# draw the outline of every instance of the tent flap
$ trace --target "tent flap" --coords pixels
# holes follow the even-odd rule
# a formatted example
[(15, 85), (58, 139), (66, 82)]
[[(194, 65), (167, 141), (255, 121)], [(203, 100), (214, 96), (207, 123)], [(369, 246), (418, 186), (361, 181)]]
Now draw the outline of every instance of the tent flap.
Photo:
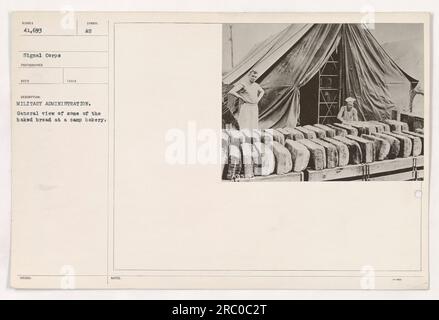
[[(417, 82), (402, 71), (378, 43), (369, 31), (361, 25), (353, 24), (343, 25), (342, 34), (342, 46), (344, 54), (344, 63), (343, 67), (344, 83), (343, 91), (345, 96), (351, 96), (357, 99), (356, 106), (362, 120), (380, 120), (389, 118), (392, 109), (404, 107), (398, 104), (409, 103), (408, 96), (413, 83)], [(397, 95), (406, 95), (407, 99)]]
[[(259, 80), (260, 84), (268, 94), (264, 95), (260, 102), (260, 117), (259, 126), (262, 128), (268, 128), (284, 126), (288, 126), (295, 127), (300, 113), (300, 88), (310, 80), (320, 69), (328, 59), (337, 46), (339, 41), (339, 32), (341, 25), (325, 25), (321, 24), (315, 26), (309, 30), (305, 37), (300, 40), (270, 71), (261, 76)], [(291, 98), (285, 101), (290, 104), (280, 107), (278, 102), (270, 99), (271, 91), (280, 91), (280, 88), (289, 88), (285, 91)], [(280, 97), (279, 101), (285, 100)]]

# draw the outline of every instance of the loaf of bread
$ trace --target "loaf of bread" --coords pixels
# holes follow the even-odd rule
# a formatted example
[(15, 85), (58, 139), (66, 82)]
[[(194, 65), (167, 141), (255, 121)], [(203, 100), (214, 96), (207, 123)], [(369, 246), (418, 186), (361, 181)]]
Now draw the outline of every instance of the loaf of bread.
[[(414, 136), (416, 135), (407, 134), (403, 132), (399, 133), (397, 134), (399, 134), (407, 137), (411, 139), (412, 145), (412, 150), (411, 155), (414, 156), (418, 156), (421, 154), (422, 150), (422, 145), (423, 145), (421, 140), (420, 137)], [(402, 130), (405, 131), (407, 130)]]
[(260, 142), (261, 140), (262, 130), (258, 129), (253, 129), (252, 132), (253, 137), (254, 141), (258, 141)]
[(353, 122), (349, 122), (349, 126), (350, 125), (358, 130), (358, 135), (360, 136), (363, 134), (367, 134), (376, 133), (377, 131), (376, 127), (367, 122), (360, 121), (357, 121)]
[(347, 130), (337, 126), (330, 124), (325, 125), (335, 130), (335, 136), (346, 136), (348, 134)]
[(230, 139), (229, 143), (238, 147), (238, 149), (240, 145), (245, 142), (245, 138), (244, 134), (240, 131), (235, 129), (228, 129), (230, 130), (226, 130), (227, 134), (229, 135)]
[(315, 124), (314, 126), (325, 131), (326, 137), (333, 138), (336, 134), (336, 130), (326, 125), (322, 124)]
[(373, 135), (369, 135), (363, 134), (361, 137), (374, 143), (375, 151), (375, 160), (378, 161), (384, 160), (388, 156), (390, 149), (390, 143), (386, 140)]
[(293, 170), (293, 165), (292, 156), (289, 150), (283, 145), (275, 141), (274, 141), (272, 145), (271, 145), (273, 153), (275, 157), (275, 173), (279, 175), (284, 174), (289, 172)]
[(391, 136), (398, 139), (400, 143), (400, 151), (398, 156), (402, 158), (405, 158), (410, 156), (412, 152), (412, 143), (411, 139), (406, 136), (401, 135), (393, 132), (386, 132), (385, 134), (389, 136)]
[(326, 157), (325, 148), (318, 144), (314, 142), (313, 141), (313, 140), (304, 139), (302, 140), (298, 140), (298, 142), (304, 145), (309, 150), (310, 154), (310, 156), (309, 167), (314, 170), (321, 170), (325, 168), (326, 168)]
[(277, 130), (275, 129), (266, 129), (262, 131), (265, 133), (269, 133), (273, 137), (273, 141), (276, 141), (282, 144), (283, 145), (285, 144), (285, 140), (284, 135)]
[(385, 131), (385, 127), (383, 123), (376, 121), (369, 121), (370, 124), (374, 126), (375, 126), (376, 130), (376, 133), (383, 133)]
[(386, 132), (390, 132), (390, 125), (384, 122), (378, 122), (383, 125), (384, 129), (384, 133)]
[(421, 134), (414, 132), (404, 130), (402, 131), (404, 134), (411, 135), (417, 137), (421, 140), (421, 153), (419, 154), (424, 154), (424, 136)]
[(284, 127), (286, 128), (283, 128), (286, 133), (285, 135), (285, 139), (297, 140), (304, 139), (304, 134), (294, 128), (288, 127)]
[(276, 130), (282, 134), (284, 135), (284, 139), (286, 140), (287, 139), (292, 139), (289, 136), (289, 134), (285, 128), (277, 128)]
[(374, 161), (375, 157), (375, 151), (374, 144), (372, 141), (359, 137), (360, 136), (347, 135), (347, 138), (352, 140), (358, 143), (360, 146), (362, 153), (363, 159), (362, 157), (362, 162), (365, 163), (369, 163)]
[(408, 124), (404, 122), (399, 121), (395, 120), (387, 119), (383, 122), (387, 123), (390, 127), (390, 131), (394, 132), (395, 131), (400, 132), (403, 130), (404, 130), (408, 131), (409, 129)]
[(349, 164), (360, 164), (362, 161), (363, 156), (362, 153), (360, 145), (356, 142), (345, 137), (339, 136), (335, 136), (334, 139), (343, 143), (348, 147), (349, 151)]
[(226, 177), (228, 180), (232, 180), (239, 179), (241, 171), (241, 154), (240, 147), (237, 146), (233, 144), (229, 144), (229, 155), (227, 167), (227, 173)]
[(325, 131), (317, 127), (310, 125), (306, 125), (302, 127), (305, 128), (311, 131), (314, 131), (315, 133), (317, 138), (321, 139), (326, 137), (326, 135)]
[(338, 152), (336, 146), (323, 140), (326, 138), (321, 139), (316, 139), (312, 141), (320, 145), (325, 148), (326, 160), (326, 168), (334, 168), (338, 166)]
[(355, 128), (347, 124), (339, 123), (334, 123), (333, 125), (343, 129), (346, 130), (349, 135), (358, 135), (358, 130)]
[(347, 145), (340, 141), (333, 138), (324, 138), (323, 140), (334, 145), (337, 149), (338, 157), (338, 162), (337, 166), (344, 166), (348, 165), (349, 161), (349, 149)]
[(285, 147), (287, 148), (291, 155), (293, 165), (292, 167), (292, 171), (297, 172), (303, 171), (303, 170), (307, 168), (310, 158), (310, 153), (307, 147), (297, 141), (294, 141), (290, 139), (288, 139), (285, 143)]
[(226, 131), (222, 130), (221, 149), (221, 174), (223, 179), (227, 179), (227, 167), (229, 152), (229, 144), (230, 138)]
[(261, 142), (265, 144), (272, 144), (274, 140), (273, 134), (266, 130), (262, 130), (261, 135)]
[(261, 135), (256, 133), (258, 132), (252, 129), (242, 129), (240, 130), (244, 137), (244, 141), (245, 143), (249, 143), (251, 144), (257, 141), (260, 141), (261, 136), (259, 136)]
[(306, 139), (316, 139), (317, 137), (316, 133), (313, 131), (303, 127), (296, 127), (295, 129), (299, 131), (303, 134)]
[(245, 143), (241, 144), (241, 153), (242, 171), (242, 175), (246, 178), (253, 178), (254, 176), (253, 162), (252, 155), (253, 150), (252, 149), (252, 144), (248, 143)]
[(387, 159), (394, 159), (399, 156), (400, 150), (400, 141), (396, 138), (383, 133), (373, 133), (372, 135), (379, 138), (386, 140), (388, 143), (389, 141), (390, 147), (389, 152), (387, 156)]
[(275, 157), (273, 151), (268, 147), (264, 144), (260, 142), (255, 142), (253, 145), (253, 150), (252, 154), (254, 174), (256, 176), (265, 176), (269, 175), (273, 173), (275, 168)]

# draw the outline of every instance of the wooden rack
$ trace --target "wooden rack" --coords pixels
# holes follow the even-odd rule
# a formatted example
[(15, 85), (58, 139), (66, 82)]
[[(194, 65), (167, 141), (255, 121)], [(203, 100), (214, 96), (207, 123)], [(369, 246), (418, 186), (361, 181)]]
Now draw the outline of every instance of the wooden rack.
[(390, 160), (376, 161), (371, 163), (345, 166), (331, 169), (315, 170), (305, 170), (305, 181), (353, 181), (357, 180), (366, 181), (397, 181), (418, 180), (422, 180), (424, 176), (424, 156), (417, 156), (419, 157), (398, 158)]
[(376, 161), (371, 163), (354, 165), (348, 165), (344, 167), (338, 167), (329, 169), (317, 170), (313, 170), (307, 169), (303, 172), (292, 172), (282, 175), (259, 176), (249, 179), (242, 178), (238, 181), (250, 181), (254, 182), (265, 181), (269, 182), (280, 181), (290, 182), (309, 181), (412, 181), (423, 180), (424, 176), (424, 156), (417, 156), (419, 157), (398, 158), (390, 160)]

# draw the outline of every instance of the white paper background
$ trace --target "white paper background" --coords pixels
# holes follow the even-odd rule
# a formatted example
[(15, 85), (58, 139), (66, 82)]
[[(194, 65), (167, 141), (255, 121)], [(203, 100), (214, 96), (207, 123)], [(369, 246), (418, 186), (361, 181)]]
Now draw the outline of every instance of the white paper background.
[[(10, 0), (3, 0), (0, 5), (1, 36), (0, 69), (4, 72), (0, 74), (0, 204), (0, 299), (32, 299), (103, 298), (184, 299), (300, 299), (315, 298), (319, 299), (330, 298), (390, 298), (439, 298), (439, 257), (438, 253), (439, 239), (437, 201), (434, 196), (438, 192), (437, 179), (435, 179), (437, 160), (437, 152), (434, 146), (438, 132), (438, 116), (433, 108), (432, 113), (432, 149), (430, 223), (430, 251), (431, 289), (427, 291), (398, 292), (394, 291), (377, 292), (355, 291), (233, 291), (218, 291), (208, 290), (200, 291), (188, 290), (172, 291), (168, 290), (118, 291), (38, 291), (15, 290), (8, 287), (10, 223), (10, 151), (9, 74), (5, 71), (9, 69), (9, 12), (16, 10), (31, 10), (126, 11), (264, 11), (272, 12), (279, 11), (309, 12), (314, 11), (361, 12), (375, 10), (379, 12), (410, 11), (421, 11), (439, 14), (439, 5), (435, 0), (399, 1), (397, 5), (391, 1), (360, 1), (354, 2), (346, 0), (329, 3), (323, 0), (308, 2), (290, 1), (286, 2), (280, 1), (208, 1), (196, 0), (182, 2), (161, 0), (161, 2), (145, 1), (93, 1), (88, 0), (64, 1), (47, 0), (14, 2)], [(435, 86), (438, 72), (434, 54), (432, 54), (433, 77), (431, 85)], [(433, 15), (432, 38), (437, 33), (438, 24)], [(432, 106), (438, 93), (432, 90)], [(433, 53), (437, 48), (436, 43), (432, 41)]]

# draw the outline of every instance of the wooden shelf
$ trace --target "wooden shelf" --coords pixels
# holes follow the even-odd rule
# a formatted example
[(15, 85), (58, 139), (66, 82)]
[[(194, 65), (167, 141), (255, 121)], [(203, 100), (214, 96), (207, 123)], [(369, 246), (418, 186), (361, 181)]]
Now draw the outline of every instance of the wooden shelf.
[(317, 170), (305, 170), (305, 177), (306, 181), (323, 181), (340, 180), (348, 178), (352, 180), (363, 180), (363, 176), (365, 172), (364, 164), (359, 164), (357, 165), (349, 165), (342, 167), (338, 167), (329, 169)]
[(371, 163), (345, 166), (331, 169), (315, 170), (305, 170), (305, 181), (337, 181), (341, 180), (352, 181), (358, 180), (377, 181), (392, 181), (415, 180), (423, 179), (423, 174), (424, 156), (417, 156), (419, 157), (398, 158), (390, 160), (376, 161)]
[(292, 172), (281, 175), (275, 175), (277, 174), (266, 176), (257, 176), (253, 178), (249, 179), (240, 179), (240, 182), (261, 182), (259, 181), (266, 182), (282, 181), (287, 182), (297, 182), (304, 181), (304, 173), (302, 172)]
[(328, 169), (318, 170), (307, 169), (302, 172), (291, 172), (286, 174), (280, 175), (258, 176), (250, 179), (242, 178), (238, 182), (276, 182), (280, 181), (287, 182), (314, 181), (395, 181), (422, 180), (424, 177), (424, 156), (417, 156), (419, 157), (398, 158), (390, 160), (377, 161), (365, 164), (350, 165)]
[[(238, 182), (276, 182), (280, 181), (287, 182), (297, 182), (304, 181), (304, 172), (291, 172), (281, 175), (279, 175), (275, 174), (267, 176), (256, 176), (253, 178), (242, 178), (237, 181)], [(224, 181), (231, 182), (230, 180), (222, 180)]]

